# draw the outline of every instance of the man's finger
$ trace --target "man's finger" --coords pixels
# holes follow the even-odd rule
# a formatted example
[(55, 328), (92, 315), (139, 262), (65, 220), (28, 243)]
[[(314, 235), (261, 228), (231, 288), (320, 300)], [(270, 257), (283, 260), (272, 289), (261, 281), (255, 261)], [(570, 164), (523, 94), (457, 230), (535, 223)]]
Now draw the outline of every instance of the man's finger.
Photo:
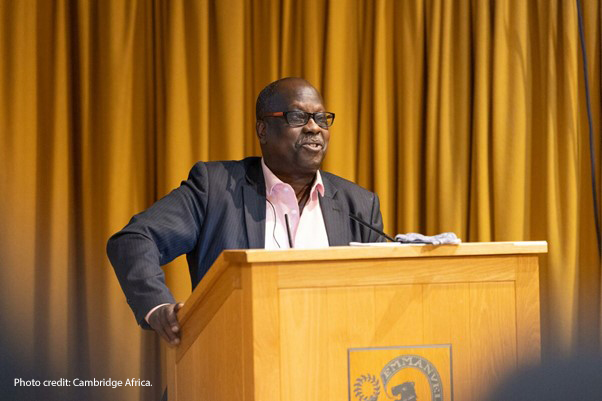
[(178, 337), (174, 334), (170, 320), (174, 314), (173, 311), (175, 305), (167, 305), (166, 307), (162, 308), (160, 317), (160, 321), (163, 329), (166, 333), (169, 339), (169, 342), (174, 345), (179, 343)]
[(158, 332), (163, 339), (163, 340), (169, 343), (171, 342), (167, 332), (165, 330), (161, 325), (159, 328), (154, 331)]
[(161, 336), (166, 342), (170, 342), (170, 339), (167, 332), (165, 331), (164, 326), (161, 321), (160, 312), (158, 309), (157, 311), (153, 313), (149, 319), (149, 323), (153, 330)]
[(174, 333), (180, 332), (179, 331), (180, 327), (177, 319), (177, 315), (178, 305), (180, 304), (176, 304), (173, 309), (167, 312), (166, 316), (167, 320), (168, 323), (170, 327), (169, 330)]
[(180, 343), (179, 334), (179, 325), (175, 311), (183, 306), (182, 302), (178, 304), (167, 304), (157, 309), (149, 317), (149, 324), (162, 338), (172, 346), (178, 345)]
[(163, 327), (169, 337), (169, 342), (173, 345), (178, 345), (180, 342), (180, 336), (177, 332), (180, 328), (176, 314), (174, 310), (177, 304), (171, 304), (165, 308), (162, 318)]
[(175, 339), (171, 337), (173, 334), (170, 328), (165, 314), (170, 305), (166, 305), (156, 310), (149, 318), (149, 323), (154, 330), (167, 342), (175, 346)]

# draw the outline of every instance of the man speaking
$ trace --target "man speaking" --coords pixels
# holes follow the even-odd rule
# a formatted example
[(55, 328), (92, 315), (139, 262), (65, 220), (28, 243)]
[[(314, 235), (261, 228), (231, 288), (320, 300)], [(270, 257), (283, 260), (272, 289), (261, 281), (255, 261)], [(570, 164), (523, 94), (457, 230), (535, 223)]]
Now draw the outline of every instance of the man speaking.
[(128, 302), (141, 326), (153, 329), (172, 345), (179, 344), (179, 326), (176, 315), (182, 304), (175, 301), (165, 282), (161, 266), (186, 253), (193, 289), (197, 285), (219, 255), (225, 249), (263, 248), (267, 249), (308, 248), (347, 245), (351, 242), (373, 242), (382, 240), (379, 235), (351, 219), (350, 214), (382, 230), (382, 219), (377, 195), (345, 179), (319, 170), (327, 150), (335, 115), (324, 108), (321, 94), (305, 79), (288, 77), (271, 83), (258, 96), (256, 107), (256, 133), (260, 143), (263, 157), (251, 157), (240, 161), (198, 162), (191, 170), (188, 179), (177, 188), (143, 212), (134, 216), (126, 227), (111, 237), (108, 243), (107, 252)]

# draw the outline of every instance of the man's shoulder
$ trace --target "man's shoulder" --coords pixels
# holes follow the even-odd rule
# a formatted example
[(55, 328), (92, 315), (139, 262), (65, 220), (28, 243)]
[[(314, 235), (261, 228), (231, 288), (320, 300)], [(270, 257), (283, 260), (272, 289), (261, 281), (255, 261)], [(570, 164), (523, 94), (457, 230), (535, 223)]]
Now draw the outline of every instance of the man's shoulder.
[[(366, 189), (355, 183), (337, 175), (321, 170), (320, 173), (325, 183), (325, 187), (326, 191), (334, 189), (348, 193), (352, 194), (355, 196), (367, 196), (371, 197), (375, 195), (373, 192)], [(331, 185), (335, 188), (328, 188), (328, 185)]]
[(192, 168), (190, 174), (192, 176), (205, 173), (211, 176), (223, 177), (227, 176), (232, 177), (243, 177), (248, 174), (249, 170), (255, 170), (260, 168), (260, 157), (248, 157), (241, 160), (211, 161), (207, 162), (201, 161), (197, 162)]
[(261, 157), (248, 157), (241, 160), (233, 160), (211, 161), (206, 162), (200, 161), (195, 164), (201, 164), (205, 165), (207, 169), (240, 169), (245, 170), (251, 167), (260, 165)]

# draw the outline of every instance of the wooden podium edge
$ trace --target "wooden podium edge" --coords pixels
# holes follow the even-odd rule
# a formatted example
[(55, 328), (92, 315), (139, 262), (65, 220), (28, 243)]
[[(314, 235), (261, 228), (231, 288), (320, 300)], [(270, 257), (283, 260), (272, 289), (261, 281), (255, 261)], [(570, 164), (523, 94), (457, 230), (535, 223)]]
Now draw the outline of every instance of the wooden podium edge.
[(537, 254), (548, 253), (548, 246), (546, 241), (517, 241), (513, 242), (481, 242), (463, 243), (456, 245), (399, 244), (391, 243), (384, 243), (380, 245), (346, 246), (315, 249), (297, 249), (275, 250), (254, 249), (246, 250), (228, 250), (223, 253), (224, 261), (231, 263), (267, 263), (276, 262), (336, 260), (387, 258), (430, 257), (486, 255)]

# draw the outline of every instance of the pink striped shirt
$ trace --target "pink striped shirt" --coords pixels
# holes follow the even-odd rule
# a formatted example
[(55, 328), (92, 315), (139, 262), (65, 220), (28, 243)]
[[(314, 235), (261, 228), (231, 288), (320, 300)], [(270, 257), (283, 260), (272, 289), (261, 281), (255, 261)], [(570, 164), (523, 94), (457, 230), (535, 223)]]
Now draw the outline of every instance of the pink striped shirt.
[(280, 180), (267, 166), (262, 158), (261, 163), (266, 185), (266, 212), (265, 235), (265, 249), (289, 249), (289, 244), (285, 219), (285, 214), (288, 216), (293, 244), (293, 248), (321, 248), (329, 246), (325, 225), (318, 197), (324, 195), (324, 187), (319, 170), (317, 171), (315, 180), (310, 191), (309, 198), (303, 209), (302, 213), (299, 212), (299, 207), (295, 193), (292, 186)]

